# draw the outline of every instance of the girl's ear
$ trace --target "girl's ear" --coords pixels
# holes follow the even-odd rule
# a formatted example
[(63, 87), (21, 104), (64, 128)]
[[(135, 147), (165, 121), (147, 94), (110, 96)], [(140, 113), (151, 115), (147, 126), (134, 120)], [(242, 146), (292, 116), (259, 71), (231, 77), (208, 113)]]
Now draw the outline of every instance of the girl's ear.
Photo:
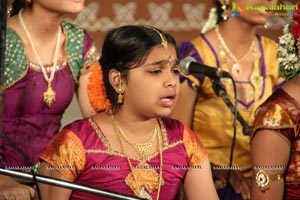
[(109, 81), (112, 86), (117, 93), (118, 93), (118, 91), (119, 89), (122, 84), (122, 80), (121, 73), (118, 71), (114, 69), (111, 69), (109, 73)]

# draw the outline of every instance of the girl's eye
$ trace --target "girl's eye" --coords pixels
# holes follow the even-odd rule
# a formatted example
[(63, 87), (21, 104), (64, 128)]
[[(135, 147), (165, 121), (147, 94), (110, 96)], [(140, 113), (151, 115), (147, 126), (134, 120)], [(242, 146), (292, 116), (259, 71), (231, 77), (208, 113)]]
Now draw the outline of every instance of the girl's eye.
[(176, 64), (173, 68), (172, 70), (174, 74), (178, 75), (179, 74), (180, 74), (179, 66)]
[(158, 74), (162, 72), (161, 70), (153, 70), (149, 72), (152, 74)]
[(173, 68), (173, 73), (177, 75), (181, 73), (180, 72), (178, 68), (174, 69)]

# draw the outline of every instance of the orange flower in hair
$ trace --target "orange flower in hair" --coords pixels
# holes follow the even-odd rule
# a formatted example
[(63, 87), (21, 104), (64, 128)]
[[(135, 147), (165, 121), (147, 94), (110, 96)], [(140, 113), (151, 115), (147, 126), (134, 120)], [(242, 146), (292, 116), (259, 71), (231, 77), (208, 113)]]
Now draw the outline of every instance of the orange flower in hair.
[(90, 66), (92, 72), (89, 78), (88, 87), (88, 95), (90, 103), (92, 107), (95, 111), (102, 111), (107, 110), (111, 108), (111, 104), (109, 100), (107, 99), (106, 92), (103, 79), (103, 75), (102, 68), (99, 62), (96, 62)]

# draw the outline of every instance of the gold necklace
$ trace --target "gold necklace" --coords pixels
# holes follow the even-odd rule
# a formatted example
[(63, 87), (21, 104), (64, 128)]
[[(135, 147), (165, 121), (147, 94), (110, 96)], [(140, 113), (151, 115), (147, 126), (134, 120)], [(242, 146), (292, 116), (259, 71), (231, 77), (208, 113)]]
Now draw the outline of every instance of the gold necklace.
[(112, 118), (118, 129), (118, 131), (120, 134), (121, 138), (133, 147), (139, 154), (141, 156), (145, 159), (149, 157), (151, 155), (152, 145), (156, 137), (158, 130), (158, 125), (156, 122), (153, 133), (150, 138), (146, 143), (140, 144), (135, 143), (130, 140), (124, 133), (120, 127), (120, 126), (116, 120), (114, 118), (112, 114)]
[[(136, 188), (140, 188), (140, 186), (136, 176), (134, 172), (135, 171), (125, 149), (124, 145), (124, 141), (122, 139), (121, 127), (118, 124), (113, 115), (112, 113), (111, 116), (115, 128), (120, 140), (121, 148), (127, 160), (132, 174), (135, 182)], [(160, 158), (160, 168), (159, 179), (157, 195), (156, 200), (159, 200), (160, 193), (163, 179), (162, 178), (162, 168), (163, 164), (162, 149), (162, 140), (161, 135), (159, 132), (157, 135), (158, 143), (158, 147)], [(139, 194), (137, 194), (139, 197), (152, 200), (152, 197), (145, 189), (143, 185), (139, 191)], [(157, 124), (154, 126), (158, 126)]]
[(217, 25), (215, 29), (216, 34), (219, 41), (221, 45), (221, 52), (223, 48), (226, 52), (231, 58), (234, 62), (234, 63), (231, 69), (232, 75), (236, 78), (238, 78), (240, 71), (241, 73), (240, 62), (246, 58), (251, 51), (256, 51), (255, 44), (255, 37), (253, 40), (250, 47), (247, 51), (241, 58), (237, 59), (230, 50), (227, 45), (224, 39), (220, 33), (219, 30), (219, 26)]
[(40, 58), (38, 54), (33, 41), (25, 23), (22, 16), (23, 9), (22, 8), (19, 12), (18, 16), (20, 23), (22, 26), (26, 34), (31, 46), (34, 53), (38, 61), (45, 80), (46, 80), (48, 86), (46, 92), (43, 93), (43, 98), (44, 102), (48, 108), (50, 108), (55, 99), (55, 95), (56, 95), (55, 91), (53, 90), (51, 85), (52, 81), (54, 78), (55, 71), (57, 63), (59, 48), (61, 33), (61, 28), (59, 25), (57, 36), (57, 40), (54, 54), (53, 61), (53, 65), (51, 70), (50, 77), (48, 77), (46, 70), (43, 64), (42, 63)]
[[(258, 100), (260, 98), (261, 90), (263, 83), (263, 78), (260, 71), (260, 53), (256, 50), (255, 45), (252, 49), (253, 63), (253, 69), (251, 73), (249, 82), (250, 82), (253, 88), (254, 95), (250, 98), (253, 98), (254, 102)], [(220, 61), (222, 68), (228, 71), (226, 55), (222, 48), (219, 53), (220, 57)], [(224, 83), (229, 96), (233, 98), (234, 94), (233, 93), (232, 86), (232, 82), (229, 80), (222, 80), (223, 84)], [(219, 33), (219, 31), (216, 26), (215, 32), (216, 30), (217, 35), (221, 35)], [(247, 54), (246, 54), (241, 58), (243, 59)], [(235, 74), (236, 75), (235, 78), (237, 78), (237, 75)]]

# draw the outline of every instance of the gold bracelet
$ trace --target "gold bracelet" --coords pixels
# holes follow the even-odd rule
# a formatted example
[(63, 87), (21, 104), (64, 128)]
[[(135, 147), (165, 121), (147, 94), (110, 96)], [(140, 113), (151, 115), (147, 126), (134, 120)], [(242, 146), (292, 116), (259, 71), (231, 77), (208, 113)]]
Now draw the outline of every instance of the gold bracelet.
[(259, 170), (256, 175), (256, 182), (258, 186), (258, 188), (262, 191), (268, 190), (269, 186), (270, 181), (277, 181), (282, 179), (282, 175), (279, 174), (275, 175), (269, 175), (263, 170)]

